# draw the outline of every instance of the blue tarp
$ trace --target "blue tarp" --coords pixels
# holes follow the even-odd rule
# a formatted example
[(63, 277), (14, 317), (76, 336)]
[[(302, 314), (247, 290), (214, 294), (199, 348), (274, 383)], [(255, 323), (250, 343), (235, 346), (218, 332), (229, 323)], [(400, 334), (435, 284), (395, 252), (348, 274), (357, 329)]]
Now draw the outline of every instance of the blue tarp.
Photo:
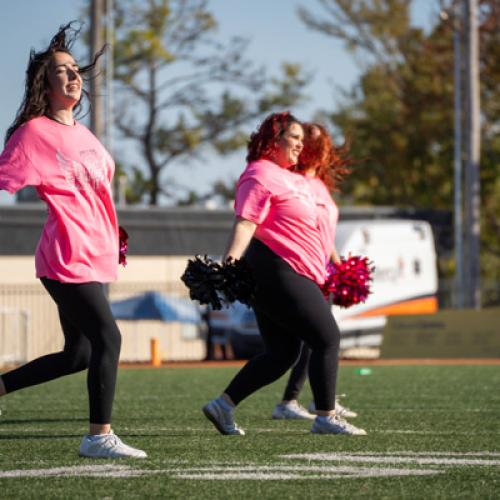
[(158, 292), (148, 292), (124, 300), (111, 302), (111, 309), (115, 319), (136, 320), (140, 320), (144, 319), (151, 320), (171, 321), (185, 323), (192, 323), (197, 324), (201, 322), (200, 312), (197, 306), (192, 302), (181, 298), (177, 298), (164, 295)]

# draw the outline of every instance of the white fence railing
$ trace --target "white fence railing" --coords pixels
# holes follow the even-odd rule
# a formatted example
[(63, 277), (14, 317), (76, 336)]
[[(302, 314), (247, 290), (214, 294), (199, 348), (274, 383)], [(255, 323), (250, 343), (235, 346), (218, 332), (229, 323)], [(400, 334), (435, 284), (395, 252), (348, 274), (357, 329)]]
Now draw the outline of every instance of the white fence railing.
[[(0, 284), (0, 366), (19, 364), (49, 353), (61, 350), (64, 343), (56, 305), (40, 283), (26, 285), (10, 285)], [(205, 343), (199, 328), (193, 336), (192, 326), (173, 322), (169, 323), (158, 321), (140, 320), (142, 321), (117, 321), (122, 335), (121, 362), (144, 362), (150, 359), (151, 338), (157, 338), (163, 360), (169, 361), (186, 360), (202, 360), (205, 356)], [(118, 300), (152, 290), (175, 296), (186, 296), (187, 290), (179, 280), (165, 283), (116, 283), (109, 287), (109, 300)]]
[(0, 365), (25, 363), (28, 359), (28, 337), (29, 315), (27, 310), (0, 308)]

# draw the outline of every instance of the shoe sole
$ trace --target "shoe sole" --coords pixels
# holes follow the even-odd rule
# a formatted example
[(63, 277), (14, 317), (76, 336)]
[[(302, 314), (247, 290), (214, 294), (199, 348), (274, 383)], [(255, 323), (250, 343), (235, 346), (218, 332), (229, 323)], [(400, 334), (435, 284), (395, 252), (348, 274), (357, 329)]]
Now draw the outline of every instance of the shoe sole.
[(311, 430), (312, 435), (313, 434), (324, 435), (336, 435), (343, 436), (341, 435), (348, 436), (365, 436), (367, 435), (366, 430), (364, 433), (360, 433), (340, 432), (324, 432), (321, 430), (313, 427)]
[(103, 455), (96, 456), (94, 455), (87, 455), (80, 453), (79, 454), (80, 457), (98, 460), (104, 460), (108, 459), (112, 460), (133, 459), (144, 459), (148, 456), (126, 455), (117, 456)]

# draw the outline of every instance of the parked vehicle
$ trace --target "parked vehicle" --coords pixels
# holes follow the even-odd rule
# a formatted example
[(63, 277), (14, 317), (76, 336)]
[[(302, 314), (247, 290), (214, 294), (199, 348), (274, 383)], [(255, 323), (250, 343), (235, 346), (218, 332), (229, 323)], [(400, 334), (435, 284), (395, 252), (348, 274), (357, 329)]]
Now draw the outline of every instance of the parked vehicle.
[(372, 292), (365, 303), (344, 309), (333, 305), (332, 309), (341, 331), (341, 350), (353, 347), (378, 347), (381, 343), (383, 329), (387, 321), (387, 316), (394, 315), (429, 314), (437, 311), (437, 292), (438, 288), (437, 259), (432, 229), (428, 222), (415, 220), (370, 220), (340, 223), (337, 230), (336, 241), (340, 255), (359, 255), (368, 256), (375, 266), (371, 288)]
[(228, 359), (232, 357), (239, 359), (248, 359), (263, 350), (263, 342), (259, 332), (254, 311), (247, 306), (239, 302), (234, 302), (228, 308), (224, 308), (220, 310), (209, 310), (207, 320), (208, 325), (207, 348), (207, 359)]
[[(410, 314), (429, 314), (437, 311), (437, 291), (438, 285), (436, 252), (431, 226), (427, 222), (418, 220), (365, 220), (341, 222), (337, 225), (336, 246), (340, 255), (360, 255), (369, 257), (375, 267), (371, 289), (372, 293), (366, 302), (346, 309), (332, 305), (332, 311), (338, 323), (341, 333), (341, 352), (351, 348), (380, 346), (382, 338), (382, 331), (389, 315)], [(232, 346), (236, 358), (247, 358), (253, 356), (262, 349), (262, 342), (253, 311), (241, 303), (235, 303), (230, 307), (221, 311), (212, 311), (213, 325)]]

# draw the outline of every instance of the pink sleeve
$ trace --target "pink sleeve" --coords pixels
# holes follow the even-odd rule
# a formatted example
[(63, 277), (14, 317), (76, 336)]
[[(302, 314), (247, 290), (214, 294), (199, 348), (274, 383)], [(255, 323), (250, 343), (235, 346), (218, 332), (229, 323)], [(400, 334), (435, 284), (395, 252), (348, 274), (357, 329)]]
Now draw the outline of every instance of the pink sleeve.
[(248, 178), (238, 184), (235, 199), (235, 214), (240, 217), (260, 225), (268, 214), (271, 202), (272, 193), (256, 180), (252, 178)]
[(12, 194), (26, 186), (37, 186), (41, 184), (41, 178), (39, 173), (26, 155), (23, 145), (23, 135), (19, 129), (9, 140), (4, 150), (0, 156), (0, 190), (6, 190)]

